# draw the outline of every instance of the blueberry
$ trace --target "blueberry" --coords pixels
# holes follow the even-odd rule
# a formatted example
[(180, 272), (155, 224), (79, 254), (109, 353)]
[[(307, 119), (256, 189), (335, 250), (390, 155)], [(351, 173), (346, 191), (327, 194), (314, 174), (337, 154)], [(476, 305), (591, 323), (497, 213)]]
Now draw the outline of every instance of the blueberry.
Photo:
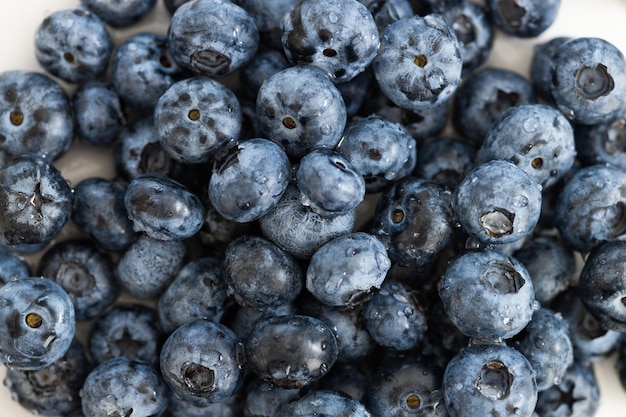
[(292, 389), (301, 388), (319, 379), (326, 374), (336, 361), (338, 354), (338, 348), (337, 341), (330, 327), (320, 320), (309, 316), (300, 315), (280, 316), (260, 320), (251, 331), (244, 343), (247, 365), (250, 370), (267, 382), (279, 387)]
[(534, 180), (544, 188), (552, 186), (570, 170), (574, 165), (576, 154), (574, 138), (574, 131), (568, 120), (557, 110), (546, 105), (538, 104), (527, 104), (509, 108), (496, 119), (492, 127), (482, 143), (477, 156), (479, 163), (494, 159), (501, 159), (510, 161), (532, 176)]
[(136, 178), (128, 185), (124, 198), (124, 203), (129, 217), (134, 225), (134, 230), (138, 232), (144, 232), (152, 238), (162, 240), (185, 239), (193, 236), (199, 231), (203, 224), (205, 211), (201, 200), (183, 185), (161, 174), (145, 174)]
[(523, 104), (528, 104), (536, 102), (535, 94), (531, 83), (526, 79), (513, 71), (491, 67), (486, 67), (468, 76), (457, 90), (453, 103), (451, 120), (457, 132), (465, 138), (475, 143), (480, 144), (491, 128), (494, 121), (506, 110), (511, 107)]
[(275, 417), (277, 411), (281, 404), (291, 401), (299, 397), (299, 390), (275, 387), (259, 378), (256, 378), (248, 385), (244, 402), (243, 417)]
[(392, 260), (406, 266), (423, 266), (435, 260), (438, 255), (447, 247), (450, 242), (455, 225), (450, 204), (450, 196), (440, 187), (432, 182), (410, 176), (396, 182), (382, 195), (377, 204), (371, 229), (373, 234), (382, 241)]
[(14, 158), (27, 155), (41, 157), (50, 162), (56, 159), (69, 149), (74, 135), (74, 129), (71, 108), (68, 97), (62, 87), (51, 78), (43, 74), (29, 71), (11, 71), (0, 74), (0, 144), (0, 162), (3, 166)]
[(198, 319), (204, 319), (216, 322), (220, 321), (225, 311), (227, 299), (227, 289), (224, 279), (224, 270), (221, 260), (210, 256), (206, 256), (189, 261), (181, 267), (158, 300), (158, 316), (160, 324), (165, 332), (169, 334), (178, 327), (188, 322)]
[(21, 406), (35, 414), (48, 415), (60, 415), (67, 416), (79, 409), (81, 405), (79, 393), (82, 388), (84, 381), (91, 369), (91, 365), (88, 359), (84, 347), (75, 339), (71, 344), (65, 355), (47, 366), (36, 370), (21, 370), (8, 368), (4, 382), (4, 385), (8, 387), (14, 400), (18, 402)]
[(514, 348), (495, 344), (474, 344), (463, 350), (450, 361), (445, 370), (442, 385), (446, 407), (450, 417), (488, 415), (510, 415), (530, 417), (537, 403), (537, 388), (532, 367), (526, 358)]
[(83, 6), (79, 6), (74, 9), (56, 11), (44, 19), (36, 31), (35, 40), (35, 49), (38, 62), (50, 73), (66, 81), (74, 83), (97, 78), (104, 74), (114, 47), (112, 38), (108, 32), (105, 23), (96, 15)]
[(574, 254), (558, 236), (546, 235), (539, 235), (523, 243), (525, 244), (520, 249), (514, 252), (513, 256), (523, 264), (532, 278), (536, 300), (546, 305), (562, 292), (574, 285), (576, 274), (576, 264)]
[(563, 36), (549, 39), (550, 40), (535, 45), (532, 56), (530, 71), (530, 78), (537, 95), (549, 102), (553, 102), (550, 90), (552, 79), (551, 68), (553, 55), (559, 47), (571, 39), (570, 37)]
[(208, 197), (213, 207), (224, 217), (229, 220), (244, 223), (259, 219), (266, 214), (277, 204), (289, 183), (291, 167), (288, 157), (282, 148), (271, 140), (259, 138), (255, 138), (244, 141), (227, 143), (216, 155), (208, 187)]
[(327, 389), (320, 389), (310, 391), (298, 399), (285, 403), (279, 407), (275, 416), (278, 417), (300, 417), (315, 416), (319, 415), (323, 416), (350, 417), (371, 417), (370, 413), (362, 403), (344, 393)]
[(531, 234), (538, 222), (541, 209), (542, 198), (541, 187), (528, 173), (512, 163), (504, 160), (492, 160), (477, 166), (466, 176), (453, 193), (453, 208), (460, 224), (469, 235), (481, 242), (493, 244), (513, 243)]
[(553, 24), (557, 17), (560, 8), (561, 0), (489, 0), (487, 3), (491, 11), (493, 24), (499, 29), (508, 34), (519, 37), (526, 38), (536, 37), (543, 33)]
[(269, 241), (258, 236), (250, 235), (245, 235), (231, 241), (225, 251), (223, 264), (224, 268), (224, 279), (229, 291), (234, 297), (237, 303), (243, 306), (277, 306), (293, 302), (300, 293), (304, 285), (304, 275), (301, 268), (292, 256)]
[(396, 21), (405, 18), (411, 18), (414, 14), (410, 0), (358, 0), (367, 7), (375, 21), (380, 33), (384, 32), (387, 26)]
[(101, 81), (95, 80), (91, 80), (80, 84), (72, 97), (72, 106), (76, 122), (76, 127), (77, 133), (81, 139), (93, 145), (107, 147), (113, 144), (116, 140), (123, 127), (125, 120), (121, 107), (120, 99), (117, 93), (112, 87)]
[(303, 0), (284, 16), (281, 23), (282, 35), (281, 40), (285, 54), (290, 62), (297, 65), (314, 65), (325, 71), (337, 82), (349, 81), (364, 70), (372, 61), (376, 55), (380, 44), (379, 32), (373, 17), (366, 7), (357, 0)]
[(447, 267), (439, 289), (439, 295), (443, 302), (443, 306), (451, 321), (467, 336), (479, 339), (494, 340), (510, 338), (520, 332), (531, 321), (535, 306), (533, 283), (525, 267), (516, 259), (492, 250), (485, 250), (466, 253), (454, 259)]
[[(626, 91), (626, 62), (621, 51), (608, 41), (599, 38), (579, 37), (564, 43), (552, 55), (550, 91), (557, 107), (568, 119), (584, 124), (595, 124), (606, 120), (614, 116), (624, 107)], [(593, 53), (584, 53), (591, 50)]]
[(535, 377), (538, 391), (543, 391), (560, 383), (567, 370), (574, 362), (573, 347), (570, 337), (569, 326), (560, 314), (546, 308), (541, 308), (533, 313), (532, 319), (525, 328), (518, 336), (514, 342), (514, 347), (518, 349), (529, 361), (536, 373)]
[(425, 357), (408, 355), (404, 358), (388, 359), (378, 364), (375, 371), (370, 378), (367, 397), (370, 408), (374, 416), (389, 417), (400, 417), (420, 414), (431, 417), (448, 417), (441, 389), (443, 370), (429, 362)]
[(199, 406), (204, 406), (226, 400), (232, 396), (238, 385), (241, 374), (239, 359), (240, 354), (238, 346), (238, 340), (234, 333), (224, 325), (200, 319), (182, 325), (169, 335), (163, 346), (160, 357), (160, 368), (165, 381), (175, 395), (181, 399)]
[(54, 166), (39, 158), (22, 157), (16, 159), (0, 168), (0, 233), (7, 244), (11, 246), (27, 244), (45, 244), (53, 239), (70, 218), (73, 199), (73, 195), (70, 187), (63, 176)]
[(212, 0), (193, 0), (178, 6), (169, 23), (167, 46), (171, 56), (178, 65), (197, 74), (213, 77), (221, 77), (236, 71), (252, 59), (257, 50), (259, 42), (259, 33), (254, 20), (244, 9), (230, 1)]
[(36, 370), (48, 366), (63, 357), (71, 345), (75, 332), (76, 319), (72, 302), (66, 291), (53, 281), (46, 278), (24, 278), (14, 281), (10, 281), (0, 288), (0, 336), (0, 362), (10, 368), (25, 370)]
[(0, 286), (1, 286), (11, 281), (32, 276), (29, 264), (22, 258), (16, 255), (6, 252), (0, 252)]
[(381, 286), (391, 266), (391, 262), (383, 245), (374, 235), (362, 232), (356, 232), (343, 235), (333, 239), (317, 249), (311, 258), (306, 273), (306, 288), (320, 301), (331, 306), (342, 306), (351, 308), (367, 301)]
[(139, 304), (117, 304), (97, 319), (91, 329), (88, 339), (89, 352), (95, 364), (99, 364), (109, 359), (117, 357), (124, 357), (142, 360), (154, 364), (158, 363), (161, 346), (164, 340), (162, 331), (158, 325), (157, 313), (152, 308)]
[(306, 206), (302, 205), (300, 200), (301, 194), (294, 182), (292, 185), (288, 186), (278, 204), (264, 216), (259, 219), (259, 225), (265, 237), (295, 257), (301, 259), (308, 259), (320, 246), (334, 238), (352, 231), (356, 218), (355, 210), (337, 214), (319, 213)]
[(365, 194), (365, 181), (362, 175), (357, 171), (350, 161), (337, 151), (328, 149), (315, 149), (304, 155), (300, 161), (296, 170), (296, 182), (302, 194), (302, 203), (316, 210), (335, 213), (341, 213), (353, 210), (362, 202)]
[(103, 249), (111, 251), (122, 251), (130, 245), (136, 236), (133, 227), (133, 222), (128, 218), (128, 214), (124, 205), (124, 196), (127, 188), (120, 182), (97, 177), (90, 177), (79, 182), (74, 188), (74, 199), (71, 217), (72, 221), (78, 226), (80, 230), (86, 233)]
[(416, 156), (416, 142), (403, 125), (377, 116), (371, 116), (366, 118), (353, 120), (347, 126), (342, 139), (336, 150), (343, 155), (350, 161), (356, 172), (364, 177), (367, 192), (378, 192), (385, 188), (394, 181), (409, 175), (415, 166)]
[(125, 27), (130, 26), (140, 20), (152, 10), (156, 4), (156, 0), (130, 0), (122, 2), (114, 0), (81, 0), (82, 4), (95, 14), (99, 16), (104, 22), (113, 27)]
[(365, 100), (370, 90), (372, 84), (373, 76), (369, 66), (365, 71), (359, 74), (349, 81), (337, 83), (335, 84), (342, 96), (346, 107), (347, 116), (350, 118), (357, 115)]
[(259, 127), (264, 136), (276, 142), (283, 147), (290, 158), (298, 159), (308, 152), (318, 147), (333, 148), (339, 143), (347, 120), (346, 108), (341, 94), (324, 71), (312, 66), (293, 66), (280, 71), (269, 78), (261, 87), (257, 95), (256, 110)]
[(594, 370), (586, 364), (579, 362), (575, 362), (568, 369), (560, 383), (547, 390), (540, 392), (538, 396), (536, 411), (541, 417), (576, 417), (591, 416), (595, 415), (599, 408), (601, 395)]
[(365, 404), (367, 400), (366, 393), (369, 383), (367, 375), (358, 362), (354, 363), (346, 362), (337, 362), (330, 371), (320, 382), (323, 383), (324, 388), (340, 392), (348, 395), (356, 400)]
[(608, 164), (626, 170), (626, 160), (625, 149), (622, 144), (621, 138), (626, 132), (626, 112), (621, 110), (617, 116), (606, 121), (591, 125), (576, 125), (574, 131), (576, 147), (578, 154), (578, 159), (583, 165)]
[(240, 339), (246, 339), (251, 331), (258, 322), (278, 316), (293, 315), (297, 313), (300, 309), (295, 302), (274, 307), (270, 306), (258, 307), (245, 307), (236, 305), (235, 311), (225, 317), (225, 321), (229, 327), (233, 330)]
[(171, 157), (181, 162), (188, 164), (210, 162), (218, 150), (228, 142), (237, 139), (241, 131), (242, 117), (238, 100), (232, 91), (218, 82), (206, 77), (192, 77), (176, 82), (160, 96), (154, 111), (154, 121), (161, 144)]
[(464, 140), (448, 137), (440, 137), (423, 143), (418, 152), (414, 173), (418, 177), (434, 182), (446, 190), (452, 191), (476, 165), (475, 161), (477, 150), (475, 146), (469, 142)]
[[(276, 73), (288, 67), (290, 65), (282, 52), (272, 49), (260, 50), (245, 67), (243, 67), (239, 73), (240, 83), (244, 87), (242, 93), (247, 95), (252, 99), (256, 99), (257, 94), (263, 83), (270, 77)], [(276, 2), (257, 1), (260, 7), (275, 7)], [(253, 3), (251, 0), (249, 3)]]
[(187, 251), (183, 242), (179, 240), (160, 241), (141, 234), (138, 239), (121, 255), (115, 267), (116, 275), (122, 288), (135, 297), (143, 299), (153, 298), (161, 293), (167, 284), (183, 263)]
[(170, 403), (167, 410), (166, 415), (173, 417), (205, 417), (209, 416), (222, 417), (241, 417), (243, 407), (241, 389), (237, 389), (231, 397), (223, 401), (215, 403), (211, 403), (207, 405), (199, 406), (179, 398), (174, 395), (170, 395)]
[(363, 314), (366, 329), (377, 344), (384, 347), (399, 351), (404, 351), (416, 348), (421, 344), (424, 339), (427, 327), (426, 317), (417, 299), (415, 290), (400, 281), (386, 279), (377, 293), (365, 304)]
[(167, 387), (155, 366), (145, 361), (123, 357), (118, 357), (107, 360), (95, 367), (88, 375), (80, 392), (81, 398), (82, 410), (86, 417), (94, 417), (106, 415), (130, 416), (145, 417), (159, 415), (166, 409), (169, 399)]
[(281, 40), (282, 33), (281, 26), (281, 19), (298, 4), (301, 0), (275, 0), (271, 1), (259, 0), (240, 0), (241, 7), (245, 9), (254, 20), (259, 32), (260, 41), (263, 45), (271, 48), (275, 51), (280, 51), (282, 56), (283, 46)]
[(626, 209), (626, 201), (621, 190), (626, 182), (626, 172), (618, 168), (601, 164), (580, 168), (565, 185), (559, 194), (555, 209), (555, 224), (561, 236), (567, 245), (579, 252), (586, 253), (600, 242), (620, 238), (626, 231), (626, 225), (624, 221), (624, 213)]
[(383, 93), (393, 102), (400, 107), (411, 110), (422, 110), (434, 107), (450, 100), (461, 80), (462, 64), (458, 40), (445, 19), (439, 15), (431, 15), (424, 17), (416, 16), (399, 20), (389, 25), (382, 35), (380, 50), (372, 64), (374, 74)]
[(69, 295), (74, 306), (76, 320), (86, 320), (94, 317), (101, 313), (117, 299), (119, 289), (114, 274), (114, 263), (109, 255), (98, 250), (91, 241), (67, 240), (55, 244), (43, 254), (38, 267), (38, 275), (51, 279), (61, 286)]

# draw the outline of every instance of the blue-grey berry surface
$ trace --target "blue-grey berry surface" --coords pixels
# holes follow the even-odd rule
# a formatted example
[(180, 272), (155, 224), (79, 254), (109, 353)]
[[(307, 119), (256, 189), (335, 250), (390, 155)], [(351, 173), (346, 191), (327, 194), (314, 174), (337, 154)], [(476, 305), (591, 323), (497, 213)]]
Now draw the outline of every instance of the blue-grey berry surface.
[(81, 0), (81, 3), (104, 21), (104, 22), (113, 27), (128, 27), (142, 19), (146, 15), (155, 7), (157, 0), (128, 0), (124, 1), (114, 0)]
[(320, 415), (330, 415), (340, 417), (371, 417), (370, 413), (364, 405), (350, 396), (344, 393), (332, 390), (321, 390), (312, 390), (300, 398), (283, 404), (277, 411), (276, 417), (300, 417)]
[(76, 123), (76, 131), (80, 138), (88, 143), (98, 146), (106, 147), (110, 146), (115, 142), (125, 123), (125, 117), (122, 111), (121, 102), (118, 94), (113, 87), (99, 80), (91, 80), (80, 84), (72, 97), (72, 106)]

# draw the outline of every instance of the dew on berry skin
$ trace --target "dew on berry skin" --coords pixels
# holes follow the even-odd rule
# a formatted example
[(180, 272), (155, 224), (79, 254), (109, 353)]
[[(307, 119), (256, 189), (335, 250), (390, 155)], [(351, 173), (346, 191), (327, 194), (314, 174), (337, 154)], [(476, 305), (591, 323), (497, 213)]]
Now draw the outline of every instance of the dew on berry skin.
[(529, 203), (528, 199), (526, 196), (522, 195), (517, 195), (519, 196), (514, 197), (513, 201), (513, 205), (517, 207), (526, 207)]
[(523, 127), (524, 131), (528, 133), (532, 133), (536, 131), (540, 126), (540, 121), (535, 117), (530, 117), (523, 122)]
[(330, 12), (328, 16), (329, 21), (332, 23), (337, 23), (339, 19), (338, 15), (336, 13), (332, 12)]

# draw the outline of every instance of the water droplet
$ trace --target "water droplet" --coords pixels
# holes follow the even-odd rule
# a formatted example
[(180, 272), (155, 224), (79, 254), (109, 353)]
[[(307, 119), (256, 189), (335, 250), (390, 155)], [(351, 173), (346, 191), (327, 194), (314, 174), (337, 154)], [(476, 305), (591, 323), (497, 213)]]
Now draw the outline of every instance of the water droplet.
[(333, 131), (331, 126), (329, 125), (322, 125), (320, 128), (320, 134), (324, 136), (327, 136), (331, 134), (332, 132)]
[(332, 23), (337, 23), (339, 19), (337, 14), (333, 12), (330, 12), (328, 16), (329, 21)]
[(169, 211), (166, 211), (166, 217), (173, 217), (173, 213)]
[(517, 207), (525, 207), (528, 205), (529, 201), (527, 197), (523, 195), (518, 195), (513, 198), (513, 205)]
[(528, 133), (532, 133), (536, 131), (539, 127), (540, 125), (539, 120), (535, 117), (530, 117), (523, 122), (523, 129)]

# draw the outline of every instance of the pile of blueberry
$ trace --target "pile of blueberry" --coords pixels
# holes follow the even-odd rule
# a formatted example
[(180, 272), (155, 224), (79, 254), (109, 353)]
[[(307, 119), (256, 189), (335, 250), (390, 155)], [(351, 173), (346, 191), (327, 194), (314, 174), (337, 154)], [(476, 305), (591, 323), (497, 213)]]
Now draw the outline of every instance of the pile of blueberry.
[[(490, 0), (480, 4), (463, 0), (164, 0), (171, 17), (167, 35), (143, 32), (115, 44), (109, 31), (143, 21), (157, 0), (82, 0), (80, 7), (51, 13), (36, 30), (36, 59), (47, 72), (13, 71), (0, 73), (0, 363), (7, 368), (5, 383), (15, 400), (35, 414), (74, 417), (138, 417), (437, 416), (592, 417), (601, 401), (593, 364), (616, 353), (619, 376), (626, 390), (626, 107), (626, 60), (615, 46), (600, 38), (554, 38), (535, 48), (529, 80), (509, 70), (485, 66), (497, 31), (521, 38), (538, 37), (556, 20), (559, 0)], [(91, 177), (71, 186), (53, 164), (75, 141), (114, 154), (115, 178)], [(80, 233), (63, 240), (59, 232), (72, 222)], [(40, 254), (37, 265), (24, 259)], [(69, 94), (58, 80), (73, 85)]]

